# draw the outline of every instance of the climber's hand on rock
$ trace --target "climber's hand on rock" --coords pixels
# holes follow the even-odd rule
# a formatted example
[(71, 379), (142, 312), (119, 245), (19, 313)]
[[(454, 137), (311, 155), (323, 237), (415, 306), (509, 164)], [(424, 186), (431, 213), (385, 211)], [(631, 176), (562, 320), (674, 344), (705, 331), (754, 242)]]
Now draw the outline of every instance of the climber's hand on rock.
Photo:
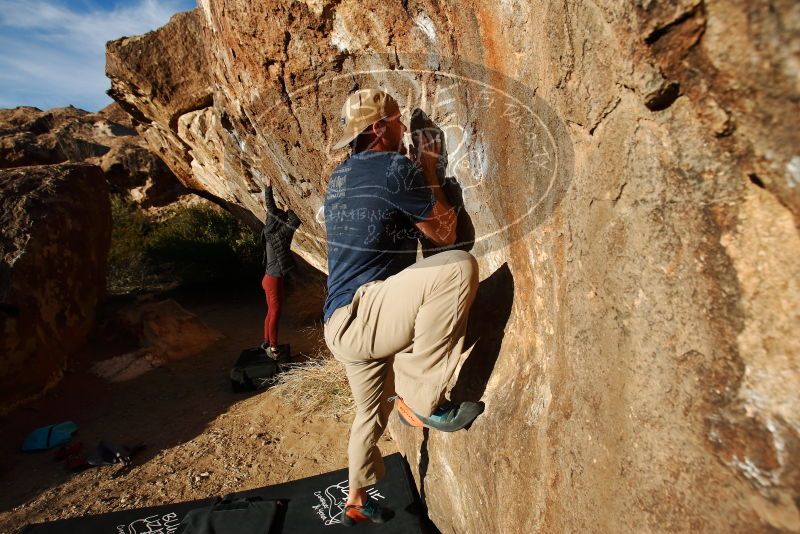
[(422, 130), (416, 133), (417, 139), (415, 144), (417, 149), (415, 152), (416, 160), (425, 171), (430, 171), (435, 174), (441, 152), (441, 144), (438, 137), (435, 133)]

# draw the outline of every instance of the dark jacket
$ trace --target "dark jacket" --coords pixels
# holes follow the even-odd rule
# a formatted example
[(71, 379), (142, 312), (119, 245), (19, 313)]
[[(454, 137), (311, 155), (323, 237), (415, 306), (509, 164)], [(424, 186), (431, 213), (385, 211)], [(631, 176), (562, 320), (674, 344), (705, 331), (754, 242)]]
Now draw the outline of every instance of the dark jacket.
[(266, 274), (277, 277), (282, 277), (295, 267), (295, 261), (290, 252), (290, 248), (294, 233), (301, 223), (296, 214), (291, 209), (287, 212), (277, 208), (273, 195), (272, 189), (269, 185), (265, 191), (267, 218), (266, 223), (262, 231), (261, 238), (263, 249), (263, 264)]

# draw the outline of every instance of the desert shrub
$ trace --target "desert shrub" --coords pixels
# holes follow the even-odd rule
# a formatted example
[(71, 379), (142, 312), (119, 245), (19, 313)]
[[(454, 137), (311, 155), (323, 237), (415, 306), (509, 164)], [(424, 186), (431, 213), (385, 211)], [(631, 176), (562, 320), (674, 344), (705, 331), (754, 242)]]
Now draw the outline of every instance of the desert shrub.
[(156, 216), (144, 212), (123, 197), (113, 196), (112, 201), (113, 230), (109, 262), (108, 286), (111, 292), (126, 292), (138, 289), (149, 289), (225, 281), (235, 282), (245, 277), (257, 276), (260, 266), (261, 254), (257, 236), (250, 228), (227, 212), (212, 205), (177, 205), (168, 212)]
[(110, 292), (122, 292), (130, 288), (136, 288), (148, 285), (145, 280), (150, 269), (144, 267), (147, 263), (146, 250), (146, 235), (149, 230), (151, 223), (145, 215), (132, 204), (121, 197), (115, 195), (111, 196), (112, 219), (112, 236), (108, 259), (108, 266), (107, 285)]
[(278, 375), (277, 383), (271, 389), (273, 395), (289, 403), (296, 408), (299, 415), (310, 415), (342, 417), (355, 413), (351, 392), (343, 365), (335, 360), (325, 345), (321, 328), (317, 326), (303, 329), (305, 336), (314, 341), (314, 349), (304, 362), (291, 364), (288, 369)]

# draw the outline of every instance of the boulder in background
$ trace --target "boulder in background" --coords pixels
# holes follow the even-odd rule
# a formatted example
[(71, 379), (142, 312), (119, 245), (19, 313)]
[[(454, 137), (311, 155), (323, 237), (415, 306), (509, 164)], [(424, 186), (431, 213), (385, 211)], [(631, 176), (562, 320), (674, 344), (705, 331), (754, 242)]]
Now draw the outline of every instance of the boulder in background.
[(86, 162), (99, 166), (105, 174), (112, 193), (129, 194), (133, 200), (144, 207), (164, 205), (173, 201), (186, 192), (169, 168), (147, 148), (146, 142), (137, 134), (135, 121), (116, 104), (112, 104), (97, 113), (90, 113), (71, 106), (44, 111), (31, 107), (19, 107), (11, 109), (0, 109), (0, 168), (9, 168), (70, 162)]
[(108, 187), (101, 169), (93, 164), (64, 164), (0, 170), (0, 225), (3, 229), (0, 239), (0, 376), (0, 413), (4, 413), (20, 402), (40, 394), (59, 380), (67, 365), (69, 355), (83, 343), (92, 328), (97, 307), (105, 293), (106, 264), (111, 232), (111, 220)]

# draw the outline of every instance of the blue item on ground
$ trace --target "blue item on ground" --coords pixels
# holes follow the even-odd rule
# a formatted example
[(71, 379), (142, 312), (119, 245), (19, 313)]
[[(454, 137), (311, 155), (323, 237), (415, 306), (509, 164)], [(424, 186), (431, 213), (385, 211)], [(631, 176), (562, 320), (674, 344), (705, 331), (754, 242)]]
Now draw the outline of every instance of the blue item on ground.
[(39, 428), (31, 432), (24, 440), (22, 446), (22, 451), (30, 451), (47, 450), (65, 444), (71, 439), (73, 434), (78, 428), (74, 422), (70, 421), (60, 423)]

